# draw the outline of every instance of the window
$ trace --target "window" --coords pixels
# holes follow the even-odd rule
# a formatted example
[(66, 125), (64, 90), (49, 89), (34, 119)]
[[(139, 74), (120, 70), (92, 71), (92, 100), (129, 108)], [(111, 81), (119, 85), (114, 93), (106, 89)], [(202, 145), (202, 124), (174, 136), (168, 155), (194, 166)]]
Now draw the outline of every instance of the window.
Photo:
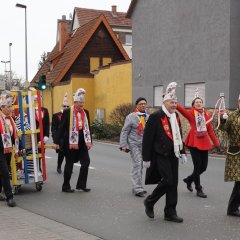
[(113, 61), (112, 60), (111, 58), (104, 57), (102, 60), (102, 65), (104, 66), (109, 64)]
[(126, 34), (125, 37), (125, 43), (127, 44), (132, 45), (132, 35), (128, 34)]
[(185, 84), (184, 90), (185, 96), (185, 107), (191, 107), (192, 102), (195, 97), (195, 93), (198, 88), (199, 97), (204, 100), (202, 101), (205, 102), (205, 83), (195, 83), (193, 84)]
[(163, 86), (154, 86), (154, 107), (160, 107), (162, 105), (163, 101)]
[(96, 57), (90, 57), (90, 71), (97, 70), (95, 69), (99, 68), (100, 64), (100, 58)]

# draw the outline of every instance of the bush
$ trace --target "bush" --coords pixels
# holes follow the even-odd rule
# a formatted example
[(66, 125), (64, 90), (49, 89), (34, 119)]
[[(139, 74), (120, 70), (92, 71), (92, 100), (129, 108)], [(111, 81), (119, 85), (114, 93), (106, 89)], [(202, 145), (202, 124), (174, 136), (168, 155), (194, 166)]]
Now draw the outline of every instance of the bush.
[(133, 105), (130, 103), (126, 103), (128, 104), (122, 104), (116, 107), (111, 113), (109, 117), (110, 120), (113, 126), (116, 126), (122, 128), (124, 124), (125, 119), (128, 114), (132, 112), (133, 108)]
[(109, 117), (110, 119), (111, 124), (110, 124), (95, 120), (92, 124), (91, 126), (93, 135), (94, 138), (99, 139), (106, 139), (114, 141), (119, 141), (119, 139), (122, 127), (123, 127), (126, 116), (131, 112), (133, 108), (132, 104), (128, 103), (129, 104), (122, 104), (116, 107), (111, 113)]
[(100, 122), (96, 120), (96, 121), (93, 122), (91, 126), (94, 137), (94, 138), (99, 139), (109, 139), (118, 141), (121, 130), (121, 128), (120, 127), (109, 124), (102, 122)]

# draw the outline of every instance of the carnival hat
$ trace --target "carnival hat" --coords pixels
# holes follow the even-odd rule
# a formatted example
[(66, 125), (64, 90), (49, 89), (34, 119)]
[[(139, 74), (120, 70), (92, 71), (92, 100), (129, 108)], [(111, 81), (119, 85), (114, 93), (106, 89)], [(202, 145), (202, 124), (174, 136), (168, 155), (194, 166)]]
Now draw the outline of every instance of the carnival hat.
[(13, 100), (13, 96), (12, 98), (11, 92), (7, 91), (3, 91), (0, 96), (0, 106), (12, 106)]
[(171, 83), (167, 85), (169, 86), (167, 86), (165, 94), (163, 98), (163, 102), (167, 101), (168, 100), (177, 100), (176, 93), (176, 89), (177, 83), (175, 82), (171, 82)]
[(74, 98), (74, 102), (77, 101), (84, 102), (85, 100), (85, 95), (86, 91), (82, 88), (79, 88), (74, 95), (73, 100)]
[(66, 92), (63, 99), (62, 105), (65, 106), (69, 106), (68, 96), (67, 92)]

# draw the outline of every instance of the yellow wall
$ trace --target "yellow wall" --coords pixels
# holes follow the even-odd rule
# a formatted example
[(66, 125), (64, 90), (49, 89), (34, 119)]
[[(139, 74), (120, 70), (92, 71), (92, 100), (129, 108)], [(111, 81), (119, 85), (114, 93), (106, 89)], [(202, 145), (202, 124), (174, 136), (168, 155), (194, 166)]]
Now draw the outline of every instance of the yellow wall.
[(94, 94), (95, 109), (100, 108), (105, 110), (105, 121), (109, 123), (109, 116), (113, 109), (117, 106), (124, 103), (132, 103), (132, 64), (128, 62), (128, 63), (116, 65), (112, 65), (108, 68), (100, 70), (97, 74), (95, 74), (94, 82), (95, 96)]
[[(79, 87), (86, 89), (86, 99), (85, 108), (89, 110), (91, 122), (94, 120), (94, 113), (95, 109), (104, 109), (105, 113), (105, 121), (109, 123), (109, 116), (113, 109), (119, 105), (125, 103), (132, 103), (132, 65), (130, 61), (126, 63), (118, 64), (113, 64), (106, 68), (100, 69), (93, 77), (89, 77), (73, 76), (70, 83), (66, 85), (55, 86), (44, 91), (44, 106), (48, 108), (50, 116), (50, 122), (52, 117), (52, 112), (55, 113), (60, 111), (64, 95), (68, 91), (68, 96), (70, 107), (73, 103), (73, 92), (74, 94)], [(51, 91), (53, 96), (51, 98)], [(51, 110), (53, 105), (53, 111)]]
[(100, 66), (100, 58), (98, 57), (90, 57), (90, 72), (96, 69)]
[(53, 113), (59, 112), (61, 110), (63, 99), (66, 93), (68, 94), (69, 105), (71, 106), (72, 104), (72, 89), (71, 84), (66, 84), (68, 85), (63, 85), (55, 87), (54, 86), (52, 91), (53, 95)]
[(112, 59), (110, 58), (104, 57), (106, 58), (103, 58), (102, 62), (103, 60), (103, 66), (110, 64), (112, 61)]
[(52, 111), (52, 103), (51, 99), (52, 100), (51, 90), (49, 87), (48, 89), (43, 91), (43, 96), (42, 94), (43, 98), (42, 105), (43, 106), (48, 109), (50, 118), (50, 122), (51, 121)]
[(75, 93), (78, 88), (84, 88), (86, 91), (86, 96), (84, 108), (86, 108), (89, 112), (91, 122), (94, 118), (94, 86), (93, 81), (94, 83), (94, 78), (92, 77), (75, 77), (73, 76), (71, 80), (72, 92), (73, 93)]
[(55, 87), (50, 87), (43, 91), (43, 106), (47, 108), (49, 112), (50, 120), (51, 123), (52, 119), (52, 114), (60, 111), (62, 106), (62, 102), (65, 94), (67, 91), (68, 95), (69, 103), (71, 106), (72, 102), (72, 93), (71, 86), (69, 83), (68, 85), (64, 85)]

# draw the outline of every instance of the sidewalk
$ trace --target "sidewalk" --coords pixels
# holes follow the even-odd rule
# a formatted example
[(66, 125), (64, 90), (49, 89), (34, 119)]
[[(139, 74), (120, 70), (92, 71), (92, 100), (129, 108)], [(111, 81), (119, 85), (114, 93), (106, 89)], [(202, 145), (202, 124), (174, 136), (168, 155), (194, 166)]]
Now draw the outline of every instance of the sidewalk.
[(49, 240), (47, 239), (56, 240), (102, 240), (97, 237), (65, 225), (41, 216), (30, 212), (25, 210), (18, 207), (11, 208), (6, 205), (6, 202), (0, 202), (0, 239), (14, 240), (18, 239), (19, 240)]

